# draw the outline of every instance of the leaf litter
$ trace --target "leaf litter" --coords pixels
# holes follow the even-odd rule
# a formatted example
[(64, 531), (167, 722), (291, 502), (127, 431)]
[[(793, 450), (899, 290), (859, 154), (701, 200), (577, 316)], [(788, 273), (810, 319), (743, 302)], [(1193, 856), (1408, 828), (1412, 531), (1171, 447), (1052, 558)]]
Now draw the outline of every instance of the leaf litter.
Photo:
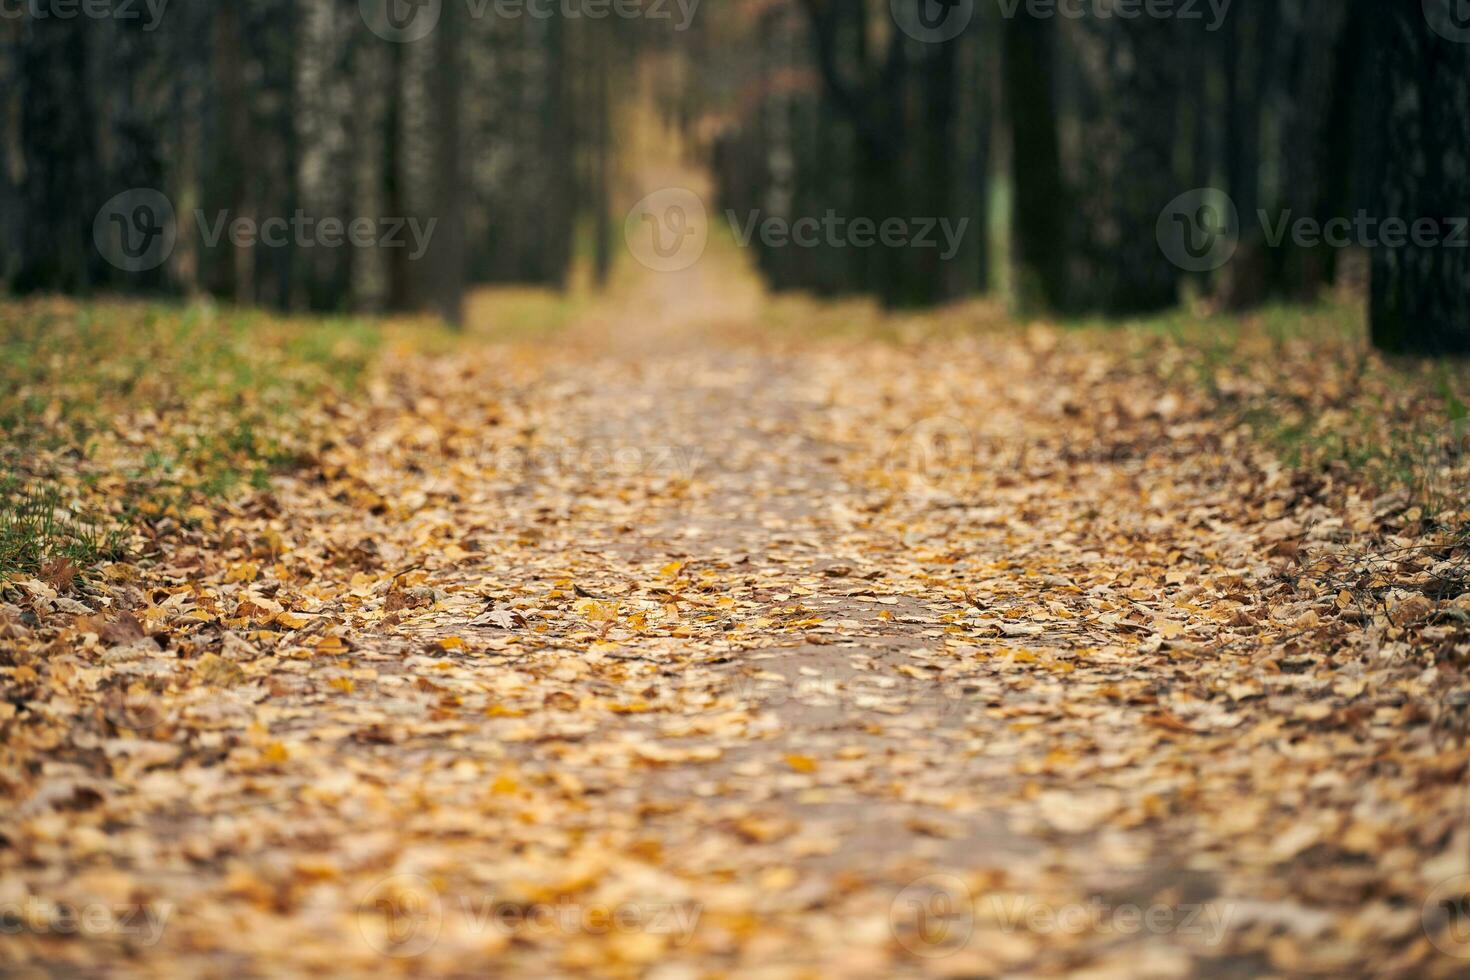
[[(102, 564), (89, 576), (12, 575), (2, 592), (3, 882), (6, 969), (97, 972), (572, 973), (672, 976), (729, 974), (1194, 976), (1233, 971), (1344, 976), (1371, 962), (1385, 976), (1463, 976), (1452, 913), (1470, 879), (1465, 509), (1426, 509), (1421, 492), (1383, 493), (1327, 462), (1286, 466), (1235, 396), (1273, 399), (1283, 383), (1246, 362), (1216, 366), (1213, 386), (1186, 376), (1187, 342), (1044, 327), (936, 333), (892, 344), (848, 336), (783, 337), (669, 298), (664, 284), (556, 339), (381, 355), (358, 393), (322, 402), (319, 442), (303, 465), (164, 530), (150, 555)], [(67, 908), (167, 911), (161, 928), (67, 929)], [(1335, 362), (1305, 340), (1276, 362), (1336, 390)], [(1466, 460), (1445, 451), (1426, 473), (1453, 488)], [(1117, 911), (1161, 913), (1132, 929)]]

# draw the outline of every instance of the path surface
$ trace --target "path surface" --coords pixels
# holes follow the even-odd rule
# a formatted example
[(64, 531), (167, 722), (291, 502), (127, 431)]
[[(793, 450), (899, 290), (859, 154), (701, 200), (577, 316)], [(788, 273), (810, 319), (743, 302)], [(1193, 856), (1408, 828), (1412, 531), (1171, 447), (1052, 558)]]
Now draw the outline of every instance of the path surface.
[(1470, 870), (1462, 797), (1466, 753), (1446, 738), (1428, 678), (1290, 556), (1345, 529), (1276, 467), (1220, 430), (1180, 393), (1142, 388), (1091, 342), (1041, 329), (918, 344), (777, 338), (759, 327), (762, 299), (715, 261), (633, 285), (554, 343), (392, 359), (365, 405), (337, 408), (335, 444), (311, 471), (220, 521), (226, 561), (183, 550), (154, 582), (120, 587), (145, 635), (104, 629), (86, 666), (103, 692), (115, 677), (155, 680), (156, 695), (113, 698), (36, 766), (4, 841), (14, 852), (0, 900), (23, 905), (34, 895), (171, 912), (160, 925), (68, 938), (40, 908), (0, 958), (50, 971), (212, 975), (545, 973), (818, 975), (1357, 976), (1452, 976), (1470, 964), (1434, 947), (1422, 922), (1433, 888)]

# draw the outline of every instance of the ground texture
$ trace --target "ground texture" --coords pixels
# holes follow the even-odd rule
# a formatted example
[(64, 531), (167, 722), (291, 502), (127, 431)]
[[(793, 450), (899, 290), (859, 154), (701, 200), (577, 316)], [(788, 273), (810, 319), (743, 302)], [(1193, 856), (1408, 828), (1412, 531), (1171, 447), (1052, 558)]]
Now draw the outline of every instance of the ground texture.
[(586, 973), (612, 975), (1465, 976), (1470, 969), (1466, 716), (1464, 540), (1401, 494), (1373, 495), (1286, 467), (1214, 402), (1092, 335), (1036, 326), (903, 342), (771, 332), (755, 292), (709, 293), (695, 273), (654, 278), (584, 316), (554, 341), (383, 356), (360, 395), (318, 408), (319, 448), (304, 466), (172, 533), (152, 561), (112, 563), (74, 588), (17, 576), (4, 591), (4, 821), (0, 828), (0, 963), (8, 972), (205, 975)]

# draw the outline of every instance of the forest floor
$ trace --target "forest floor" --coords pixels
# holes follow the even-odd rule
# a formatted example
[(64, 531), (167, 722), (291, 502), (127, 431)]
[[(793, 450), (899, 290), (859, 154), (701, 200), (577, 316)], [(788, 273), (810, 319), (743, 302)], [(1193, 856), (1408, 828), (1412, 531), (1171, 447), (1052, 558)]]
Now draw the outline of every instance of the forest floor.
[[(405, 328), (231, 318), (231, 312), (42, 300), (3, 308), (11, 341), (35, 324), (45, 356), (12, 359), (0, 409), (10, 413), (12, 568), (0, 593), (0, 969), (17, 975), (584, 974), (600, 975), (1465, 976), (1470, 969), (1470, 680), (1470, 553), (1465, 543), (1462, 371), (1385, 364), (1367, 352), (1341, 306), (1231, 320), (1183, 316), (1127, 328), (1013, 323), (984, 303), (917, 318), (767, 296), (715, 253), (687, 273), (625, 278), (610, 299), (539, 311), (558, 326), (505, 339), (502, 317), (459, 338)], [(75, 533), (79, 510), (50, 528), (68, 558), (27, 552), (19, 484), (41, 479), (123, 523), (116, 538)], [(113, 321), (132, 331), (104, 376), (62, 385), (63, 351), (107, 343)]]

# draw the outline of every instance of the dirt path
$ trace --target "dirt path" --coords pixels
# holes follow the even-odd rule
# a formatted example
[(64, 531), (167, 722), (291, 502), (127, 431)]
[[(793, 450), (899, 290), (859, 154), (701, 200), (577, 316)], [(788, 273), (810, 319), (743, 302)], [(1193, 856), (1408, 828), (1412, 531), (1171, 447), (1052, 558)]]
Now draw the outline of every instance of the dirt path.
[[(1123, 365), (1079, 339), (1044, 330), (903, 346), (856, 340), (776, 340), (758, 325), (763, 301), (718, 255), (685, 274), (645, 277), (554, 343), (393, 360), (365, 405), (338, 407), (334, 445), (312, 469), (219, 521), (220, 554), (181, 549), (156, 579), (117, 587), (145, 636), (99, 628), (80, 658), (102, 709), (67, 727), (23, 794), (4, 837), (13, 854), (0, 895), (28, 924), (1, 955), (19, 970), (254, 975), (321, 973), (496, 975), (517, 969), (674, 977), (744, 973), (1154, 976), (1349, 975), (1454, 976), (1468, 965), (1435, 906), (1470, 868), (1463, 794), (1466, 752), (1447, 736), (1442, 688), (1304, 567), (1298, 550), (1329, 546), (1351, 527), (1175, 392), (1129, 389)], [(126, 927), (69, 935), (56, 926), (56, 903), (133, 911)]]

